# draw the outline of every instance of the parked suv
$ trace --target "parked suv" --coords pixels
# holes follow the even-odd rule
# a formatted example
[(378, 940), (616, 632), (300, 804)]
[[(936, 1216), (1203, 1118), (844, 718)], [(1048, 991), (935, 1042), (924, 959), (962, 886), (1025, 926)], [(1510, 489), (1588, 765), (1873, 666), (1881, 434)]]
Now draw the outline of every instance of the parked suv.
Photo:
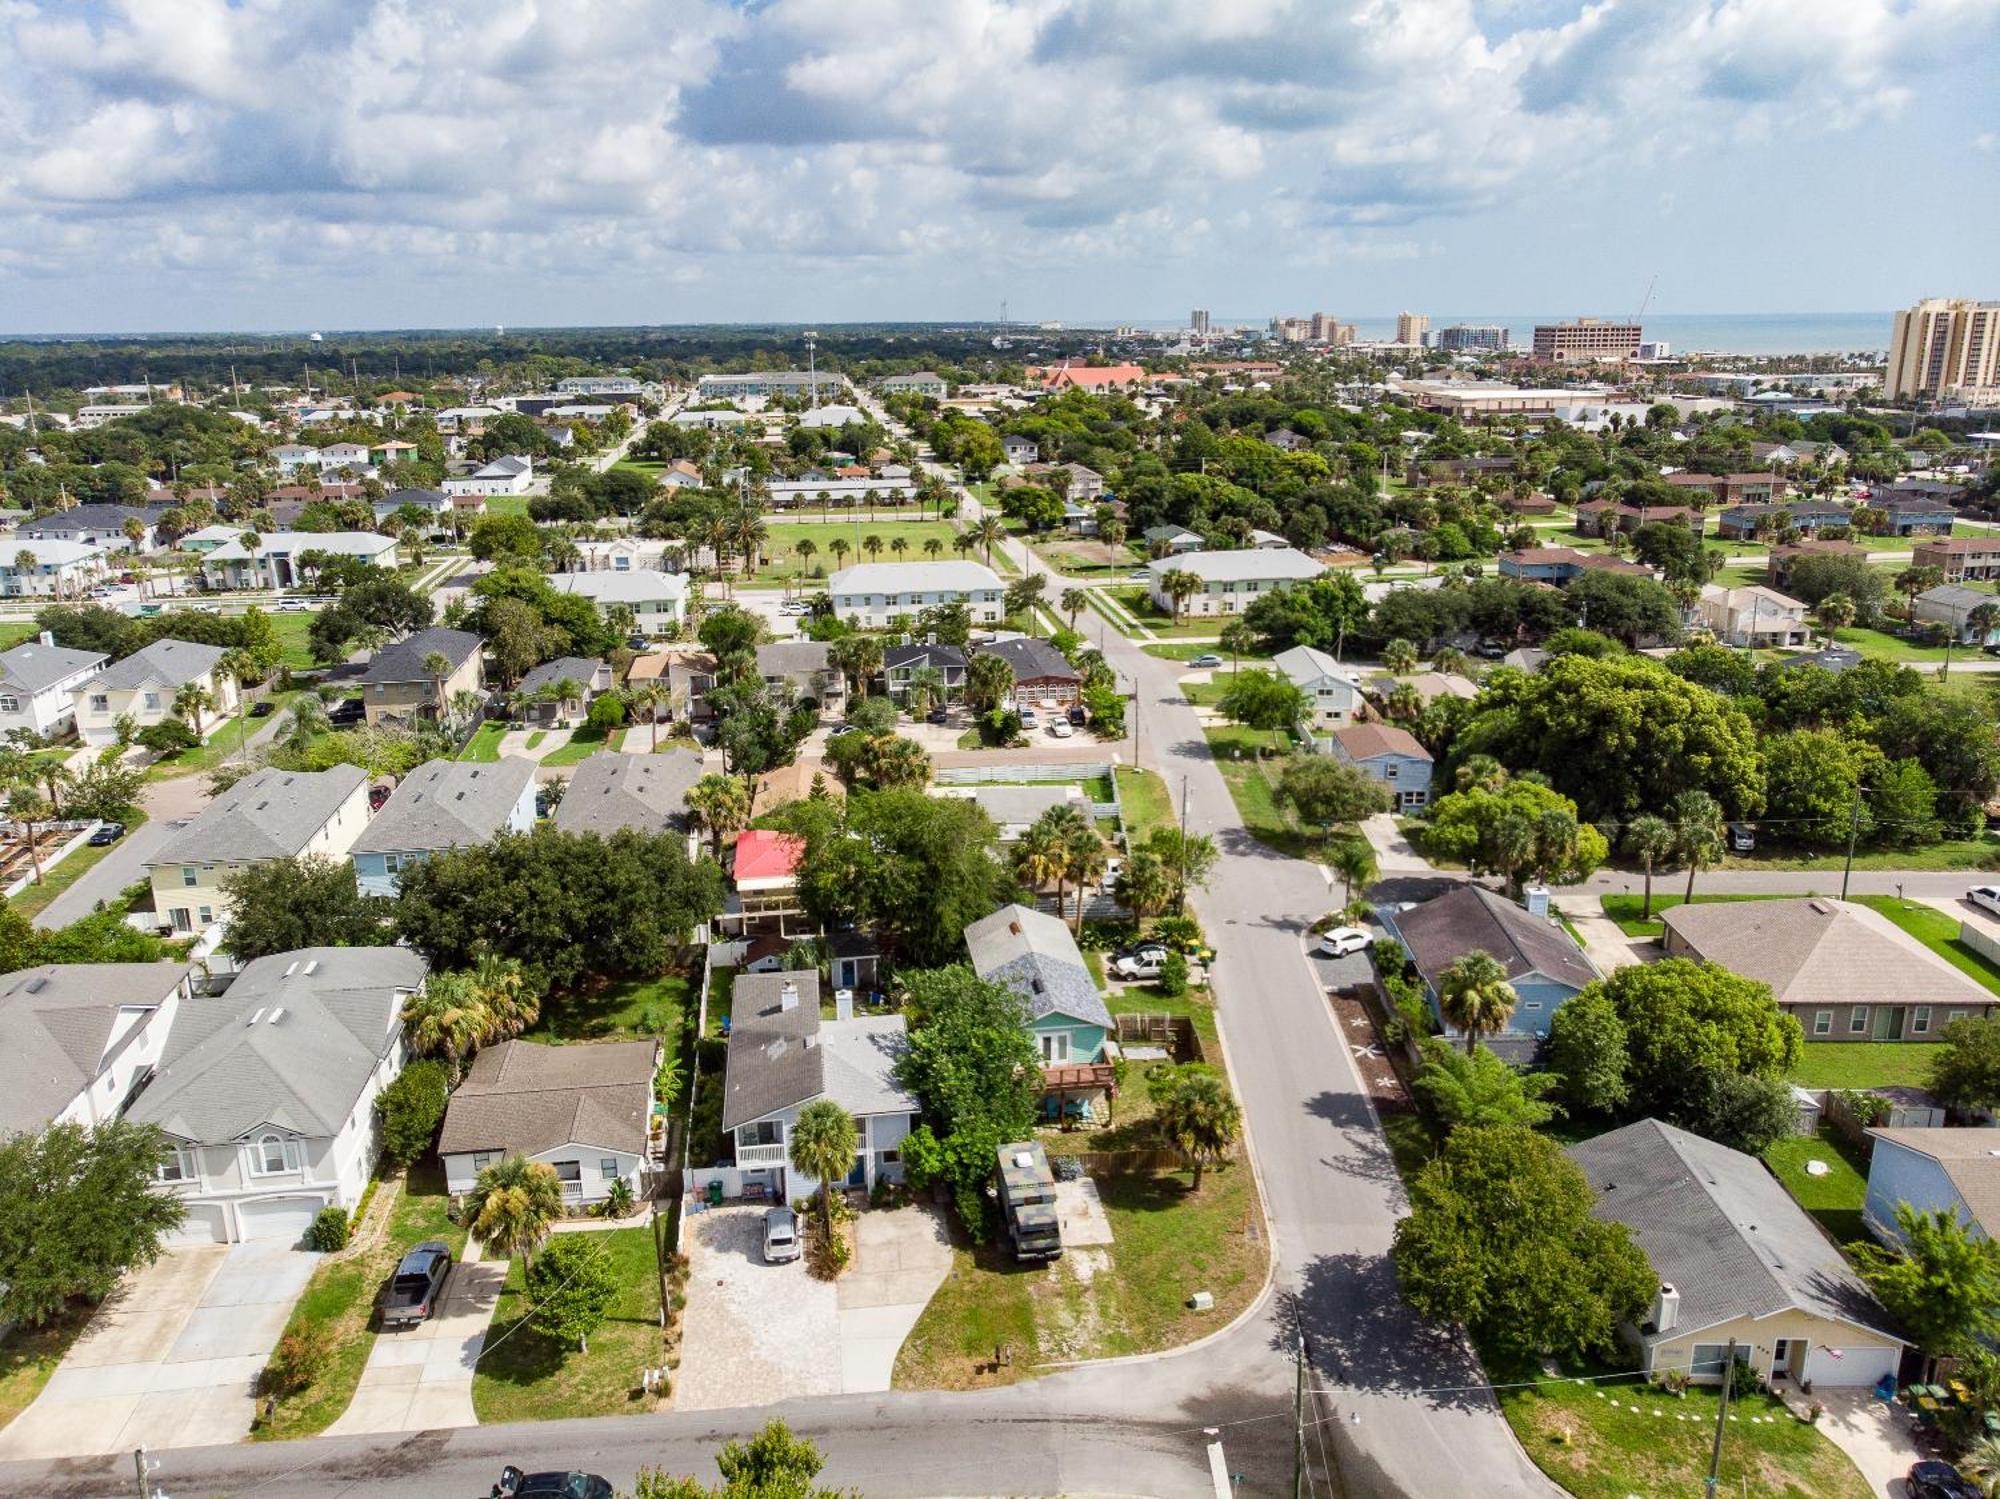
[(433, 1314), (442, 1303), (444, 1286), (454, 1260), (449, 1248), (443, 1241), (426, 1241), (408, 1252), (398, 1265), (382, 1303), (382, 1323), (385, 1328), (418, 1326)]
[(764, 1222), (763, 1255), (766, 1264), (775, 1264), (797, 1260), (802, 1253), (796, 1213), (790, 1207), (773, 1207), (766, 1212)]
[(1144, 943), (1119, 953), (1111, 962), (1110, 969), (1115, 976), (1128, 980), (1152, 980), (1158, 977), (1167, 959), (1169, 949), (1158, 943)]

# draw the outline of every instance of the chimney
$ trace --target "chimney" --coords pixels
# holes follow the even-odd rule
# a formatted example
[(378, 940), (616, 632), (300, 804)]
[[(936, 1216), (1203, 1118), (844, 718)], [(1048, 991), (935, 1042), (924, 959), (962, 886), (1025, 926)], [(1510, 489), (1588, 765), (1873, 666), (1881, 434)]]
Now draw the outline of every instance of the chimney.
[(1677, 1329), (1681, 1295), (1671, 1283), (1662, 1283), (1658, 1288), (1650, 1319), (1656, 1334), (1663, 1335), (1673, 1332)]
[(780, 993), (780, 1010), (788, 1013), (798, 1008), (799, 1002), (799, 994), (795, 984), (788, 980), (783, 986)]
[(1550, 916), (1550, 890), (1545, 886), (1537, 884), (1526, 886), (1523, 891), (1522, 902), (1529, 914), (1544, 918)]
[(56, 643), (52, 632), (43, 629), (37, 636), (38, 642), (45, 647), (53, 647)]

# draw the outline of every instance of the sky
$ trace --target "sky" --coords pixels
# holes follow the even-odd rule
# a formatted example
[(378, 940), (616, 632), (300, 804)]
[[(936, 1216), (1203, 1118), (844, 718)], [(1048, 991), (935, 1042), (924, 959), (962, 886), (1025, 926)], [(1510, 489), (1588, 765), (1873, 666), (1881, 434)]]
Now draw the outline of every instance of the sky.
[(1629, 314), (1653, 283), (1653, 310), (1677, 313), (1878, 311), (1931, 295), (2000, 295), (2000, 0), (741, 0), (0, 0), (0, 332), (27, 333), (781, 321), (967, 320), (1178, 321), (1195, 305), (1241, 320), (1322, 310), (1349, 318), (1412, 310)]

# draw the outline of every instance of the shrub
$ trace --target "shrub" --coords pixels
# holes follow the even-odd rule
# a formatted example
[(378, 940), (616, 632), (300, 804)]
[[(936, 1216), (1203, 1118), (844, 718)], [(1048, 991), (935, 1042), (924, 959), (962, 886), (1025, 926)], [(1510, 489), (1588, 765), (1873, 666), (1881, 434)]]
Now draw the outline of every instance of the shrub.
[(1157, 982), (1158, 991), (1166, 998), (1179, 998), (1187, 992), (1189, 981), (1188, 963), (1184, 955), (1178, 951), (1170, 951), (1161, 967)]
[(346, 1210), (330, 1203), (317, 1214), (306, 1236), (307, 1247), (316, 1251), (330, 1253), (346, 1247), (350, 1232), (350, 1220)]
[(280, 1397), (295, 1395), (311, 1387), (324, 1372), (334, 1350), (326, 1325), (315, 1322), (308, 1322), (282, 1336), (259, 1377), (259, 1393)]
[(1169, 915), (1158, 918), (1154, 924), (1152, 935), (1154, 939), (1171, 947), (1186, 949), (1205, 945), (1202, 929), (1194, 918), (1182, 915)]
[(845, 1238), (837, 1229), (829, 1233), (818, 1217), (809, 1220), (806, 1259), (808, 1273), (818, 1280), (833, 1280), (848, 1266), (851, 1253)]
[(190, 726), (178, 718), (168, 718), (139, 730), (134, 737), (141, 746), (160, 755), (170, 755), (196, 747), (201, 742)]
[(425, 1153), (435, 1136), (448, 1104), (448, 1070), (445, 1062), (427, 1058), (410, 1064), (382, 1093), (377, 1101), (382, 1123), (382, 1145), (384, 1157), (395, 1164), (407, 1166)]
[(624, 1218), (632, 1212), (634, 1205), (634, 1195), (629, 1181), (621, 1176), (612, 1182), (604, 1204), (604, 1215), (613, 1218)]

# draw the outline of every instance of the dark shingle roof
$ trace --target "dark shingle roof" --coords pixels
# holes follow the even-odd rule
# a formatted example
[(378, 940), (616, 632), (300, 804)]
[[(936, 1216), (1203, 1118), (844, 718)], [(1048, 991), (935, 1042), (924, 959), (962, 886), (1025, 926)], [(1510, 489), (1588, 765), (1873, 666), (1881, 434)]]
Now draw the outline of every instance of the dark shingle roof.
[(439, 1154), (505, 1150), (530, 1156), (574, 1142), (644, 1155), (659, 1042), (647, 1040), (558, 1047), (514, 1040), (481, 1051), (451, 1098), (438, 1145)]
[(686, 793), (702, 776), (702, 759), (698, 750), (682, 748), (645, 756), (604, 750), (581, 761), (551, 819), (558, 829), (572, 833), (594, 832), (606, 836), (624, 827), (649, 832), (687, 829)]
[(998, 641), (979, 647), (980, 653), (994, 655), (1006, 660), (1012, 669), (1016, 682), (1049, 679), (1076, 681), (1081, 677), (1059, 651), (1047, 642), (1033, 637), (1023, 637)]
[(1677, 1336), (1743, 1317), (1759, 1317), (1794, 1307), (1887, 1334), (1891, 1320), (1827, 1237), (1758, 1159), (1650, 1118), (1569, 1147), (1567, 1154), (1583, 1171), (1597, 1195), (1593, 1216), (1626, 1225), (1662, 1280), (1682, 1295)]
[(365, 683), (403, 683), (429, 681), (429, 675), (422, 666), (426, 656), (435, 651), (445, 655), (454, 671), (479, 652), (483, 644), (481, 637), (471, 632), (433, 627), (418, 632), (376, 653), (359, 680)]
[[(817, 1041), (820, 1024), (818, 974), (812, 970), (800, 970), (761, 975), (741, 973), (734, 980), (722, 1123), (724, 1131), (811, 1099), (824, 1091), (824, 1054)], [(785, 1006), (786, 990), (791, 990), (792, 1007)]]
[(965, 653), (951, 644), (918, 642), (892, 646), (885, 650), (883, 658), (885, 671), (912, 668), (928, 665), (941, 669), (965, 667), (966, 661)]
[(566, 679), (580, 683), (588, 694), (604, 664), (596, 659), (577, 656), (564, 656), (537, 666), (524, 675), (518, 685), (518, 692), (533, 693)]
[(1467, 884), (1400, 914), (1395, 923), (1421, 974), (1435, 988), (1442, 973), (1455, 959), (1472, 950), (1485, 950), (1502, 964), (1510, 981), (1533, 972), (1580, 989), (1600, 976), (1580, 949), (1553, 920), (1534, 916), (1517, 904), (1479, 885)]

